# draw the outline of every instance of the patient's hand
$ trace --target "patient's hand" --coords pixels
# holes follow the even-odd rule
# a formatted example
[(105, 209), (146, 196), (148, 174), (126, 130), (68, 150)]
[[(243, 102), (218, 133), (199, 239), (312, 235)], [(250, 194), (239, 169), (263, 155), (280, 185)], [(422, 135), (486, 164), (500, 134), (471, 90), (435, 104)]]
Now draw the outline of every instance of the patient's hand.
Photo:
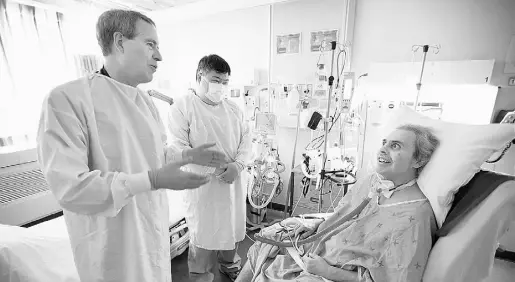
[(323, 221), (323, 219), (312, 219), (308, 220), (304, 219), (302, 220), (298, 219), (297, 223), (293, 226), (293, 230), (289, 232), (289, 236), (295, 238), (300, 235), (300, 239), (305, 239), (312, 235), (313, 234), (318, 230), (318, 228)]
[(311, 274), (318, 275), (326, 278), (328, 270), (330, 266), (323, 258), (315, 254), (308, 254), (302, 258), (305, 264), (306, 268), (307, 271)]
[(360, 281), (359, 277), (357, 272), (345, 270), (340, 268), (329, 265), (323, 258), (317, 255), (313, 254), (309, 254), (305, 256), (304, 255), (303, 259), (307, 272), (311, 274), (320, 276), (326, 279), (333, 281)]

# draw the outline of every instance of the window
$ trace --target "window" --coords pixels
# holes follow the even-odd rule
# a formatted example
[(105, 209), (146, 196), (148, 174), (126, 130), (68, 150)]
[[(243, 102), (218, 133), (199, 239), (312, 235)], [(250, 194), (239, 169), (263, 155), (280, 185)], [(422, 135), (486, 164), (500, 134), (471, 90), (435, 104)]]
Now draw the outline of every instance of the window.
[(91, 54), (93, 55), (86, 55), (80, 54), (75, 56), (75, 63), (77, 71), (78, 76), (81, 77), (99, 70), (102, 66), (102, 58), (97, 55)]
[(6, 1), (0, 0), (0, 147), (11, 146), (30, 146), (34, 144), (42, 101), (52, 88), (77, 77), (73, 62), (63, 40), (62, 28), (63, 22), (63, 14), (48, 10)]

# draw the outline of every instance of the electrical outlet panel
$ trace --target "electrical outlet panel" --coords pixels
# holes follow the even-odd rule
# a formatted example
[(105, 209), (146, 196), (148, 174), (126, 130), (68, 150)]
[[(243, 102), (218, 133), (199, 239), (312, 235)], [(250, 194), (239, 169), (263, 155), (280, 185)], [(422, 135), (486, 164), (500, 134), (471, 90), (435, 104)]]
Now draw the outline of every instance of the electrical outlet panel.
[(515, 77), (510, 77), (508, 83), (509, 86), (515, 86)]

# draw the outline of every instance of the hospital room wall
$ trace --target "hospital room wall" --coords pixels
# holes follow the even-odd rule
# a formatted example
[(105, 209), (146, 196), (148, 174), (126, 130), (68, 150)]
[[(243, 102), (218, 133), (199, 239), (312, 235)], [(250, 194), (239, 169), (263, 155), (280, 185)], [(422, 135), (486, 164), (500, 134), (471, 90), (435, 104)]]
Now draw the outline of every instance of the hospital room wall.
[(251, 84), (255, 79), (255, 69), (261, 74), (268, 71), (269, 39), (269, 6), (260, 6), (240, 10), (218, 13), (198, 18), (175, 21), (171, 20), (157, 22), (162, 55), (163, 59), (155, 79), (155, 86), (166, 94), (173, 97), (186, 93), (188, 87), (195, 85), (195, 75), (198, 63), (203, 56), (211, 54), (217, 54), (227, 60), (231, 67), (231, 84), (240, 86)]
[[(271, 74), (271, 82), (285, 84), (303, 84), (314, 83), (317, 62), (320, 52), (310, 52), (310, 32), (324, 30), (338, 29), (341, 34), (345, 1), (339, 0), (302, 0), (273, 4), (272, 33), (273, 46)], [(277, 133), (278, 147), (281, 161), (285, 163), (286, 169), (281, 175), (285, 185), (284, 190), (280, 195), (272, 200), (273, 203), (284, 205), (286, 196), (286, 190), (290, 174), (295, 134), (295, 118), (291, 118), (287, 126), (280, 126)], [(276, 36), (301, 32), (301, 54), (276, 54)], [(306, 129), (300, 129), (298, 145), (294, 164), (298, 165), (302, 159), (301, 155), (311, 139), (311, 131)], [(332, 133), (329, 141), (335, 141), (338, 133)], [(301, 190), (297, 188), (294, 195), (298, 196)]]
[[(189, 87), (195, 87), (195, 76), (199, 60), (204, 56), (211, 54), (217, 54), (224, 58), (231, 66), (231, 85), (242, 89), (244, 85), (252, 84), (256, 78), (255, 71), (261, 75), (258, 79), (268, 78), (263, 73), (268, 73), (269, 37), (269, 6), (261, 6), (239, 10), (217, 13), (198, 18), (175, 20), (163, 20), (157, 16), (158, 35), (160, 40), (160, 48), (163, 58), (152, 82), (142, 86), (142, 88), (160, 90), (163, 94), (173, 97), (177, 97), (186, 94)], [(156, 104), (167, 127), (168, 121), (167, 117), (168, 111), (168, 104), (159, 102)]]
[[(438, 55), (429, 54), (428, 60), (450, 61), (459, 60), (480, 60), (495, 59), (494, 73), (489, 83), (501, 87), (495, 104), (494, 113), (502, 109), (515, 109), (515, 86), (508, 86), (508, 78), (515, 74), (504, 74), (504, 67), (511, 36), (515, 34), (515, 0), (490, 0), (486, 1), (466, 0), (428, 0), (358, 0), (357, 2), (352, 63), (352, 70), (359, 74), (366, 73), (371, 63), (376, 62), (408, 62), (412, 60), (411, 46), (415, 44), (441, 44), (441, 51)], [(494, 170), (511, 174), (515, 174), (515, 148), (512, 148), (503, 159), (496, 164)], [(511, 224), (510, 231), (500, 242), (508, 246), (510, 250), (515, 250), (515, 225)]]

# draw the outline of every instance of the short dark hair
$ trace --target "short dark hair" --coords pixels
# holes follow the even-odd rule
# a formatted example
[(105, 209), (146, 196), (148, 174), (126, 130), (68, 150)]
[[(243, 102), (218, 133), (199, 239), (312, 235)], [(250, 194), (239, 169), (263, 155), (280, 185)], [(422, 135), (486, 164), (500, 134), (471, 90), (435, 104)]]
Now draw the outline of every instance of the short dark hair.
[(215, 54), (210, 54), (212, 55), (204, 56), (199, 62), (198, 67), (196, 73), (196, 82), (200, 82), (201, 77), (200, 73), (202, 72), (206, 73), (211, 71), (215, 71), (218, 73), (231, 75), (231, 69), (228, 63), (221, 57)]
[(101, 14), (96, 25), (96, 30), (97, 40), (102, 50), (104, 56), (110, 55), (112, 51), (112, 46), (114, 39), (114, 33), (119, 32), (129, 39), (133, 39), (136, 35), (136, 24), (138, 20), (142, 20), (154, 26), (156, 26), (153, 20), (139, 12), (135, 11), (118, 9), (111, 9)]

